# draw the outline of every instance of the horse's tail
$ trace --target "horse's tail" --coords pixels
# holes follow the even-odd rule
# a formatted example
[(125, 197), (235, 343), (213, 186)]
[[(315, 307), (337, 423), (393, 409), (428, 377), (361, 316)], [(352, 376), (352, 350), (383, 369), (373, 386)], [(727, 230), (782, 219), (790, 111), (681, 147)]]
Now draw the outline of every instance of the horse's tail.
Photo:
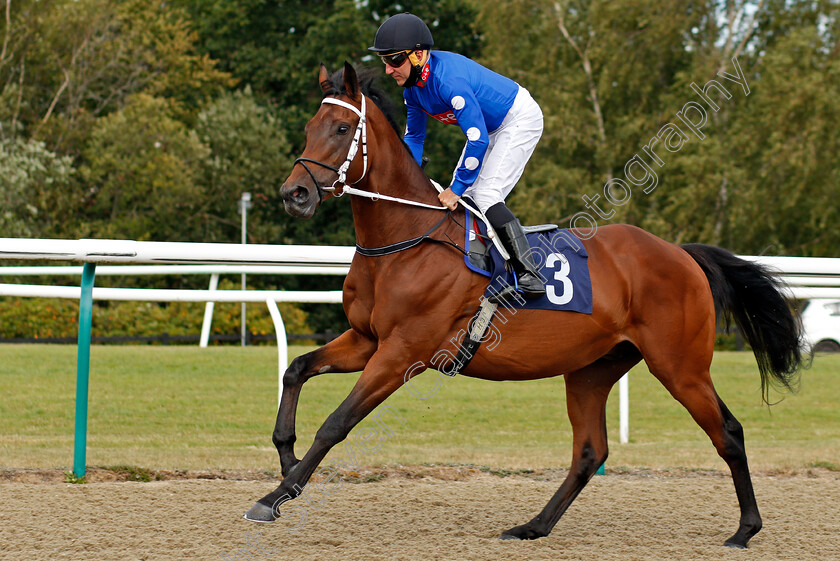
[(728, 326), (732, 318), (752, 348), (757, 360), (760, 373), (763, 399), (769, 404), (769, 385), (778, 384), (791, 391), (795, 389), (803, 363), (803, 331), (800, 319), (792, 310), (783, 290), (783, 284), (764, 266), (739, 258), (727, 250), (702, 244), (688, 244), (681, 247), (700, 265), (708, 279), (718, 315)]

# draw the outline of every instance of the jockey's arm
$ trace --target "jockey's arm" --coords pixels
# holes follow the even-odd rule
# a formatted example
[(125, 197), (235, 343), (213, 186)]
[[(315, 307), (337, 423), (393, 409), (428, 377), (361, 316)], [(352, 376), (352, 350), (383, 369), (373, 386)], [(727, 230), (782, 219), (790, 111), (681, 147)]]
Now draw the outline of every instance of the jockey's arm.
[(422, 165), (423, 150), (426, 134), (427, 116), (419, 106), (409, 103), (407, 106), (407, 116), (406, 131), (403, 139), (410, 149), (414, 158), (418, 165)]
[(456, 170), (450, 187), (455, 194), (461, 196), (474, 183), (477, 178), (485, 157), (489, 143), (489, 137), (484, 117), (479, 103), (467, 81), (460, 80), (450, 85), (448, 96), (459, 126), (467, 138), (463, 156), (459, 166)]

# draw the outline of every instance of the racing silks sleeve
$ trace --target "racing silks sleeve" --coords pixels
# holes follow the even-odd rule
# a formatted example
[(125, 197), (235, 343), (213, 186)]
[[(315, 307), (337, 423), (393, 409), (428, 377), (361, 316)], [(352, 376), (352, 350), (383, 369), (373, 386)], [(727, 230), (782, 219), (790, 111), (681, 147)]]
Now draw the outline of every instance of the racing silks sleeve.
[(453, 192), (460, 196), (474, 183), (478, 176), (489, 144), (489, 137), (481, 107), (472, 89), (466, 80), (456, 78), (441, 88), (441, 92), (449, 101), (459, 126), (466, 136), (467, 140), (462, 159), (459, 166), (455, 171), (453, 180), (450, 186)]
[(418, 105), (406, 101), (407, 111), (407, 116), (406, 131), (404, 136), (404, 140), (410, 149), (415, 160), (418, 164), (421, 164), (423, 153), (423, 148), (426, 135), (427, 119), (427, 115)]

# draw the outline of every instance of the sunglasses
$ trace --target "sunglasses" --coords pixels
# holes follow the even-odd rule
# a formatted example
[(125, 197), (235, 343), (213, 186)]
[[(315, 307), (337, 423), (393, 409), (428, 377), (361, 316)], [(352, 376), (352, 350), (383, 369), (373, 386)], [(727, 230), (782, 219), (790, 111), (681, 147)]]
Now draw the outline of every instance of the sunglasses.
[(403, 65), (411, 51), (398, 52), (400, 53), (384, 55), (379, 55), (384, 64), (396, 69)]

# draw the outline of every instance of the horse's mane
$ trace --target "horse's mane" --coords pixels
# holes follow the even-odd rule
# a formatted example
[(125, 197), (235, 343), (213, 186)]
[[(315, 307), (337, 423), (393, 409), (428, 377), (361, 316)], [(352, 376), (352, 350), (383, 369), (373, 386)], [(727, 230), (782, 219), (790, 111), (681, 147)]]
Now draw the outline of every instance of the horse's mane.
[[(372, 100), (385, 116), (399, 138), (402, 139), (402, 132), (396, 120), (397, 106), (389, 96), (381, 89), (373, 85), (380, 76), (379, 72), (372, 68), (363, 67), (356, 69), (360, 87), (362, 93)], [(324, 97), (347, 94), (343, 78), (344, 70), (343, 68), (330, 75), (329, 82), (331, 89), (324, 92)]]

